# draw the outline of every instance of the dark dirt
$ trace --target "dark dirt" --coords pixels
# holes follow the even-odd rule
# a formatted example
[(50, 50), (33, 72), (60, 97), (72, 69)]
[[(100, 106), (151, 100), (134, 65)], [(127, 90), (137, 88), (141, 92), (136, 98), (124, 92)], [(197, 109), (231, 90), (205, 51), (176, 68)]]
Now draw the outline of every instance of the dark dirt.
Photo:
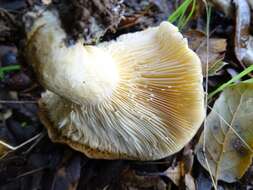
[[(40, 122), (37, 113), (37, 102), (43, 89), (37, 82), (32, 70), (26, 63), (23, 57), (23, 51), (25, 39), (22, 15), (36, 5), (42, 5), (58, 9), (65, 29), (69, 35), (69, 43), (74, 43), (76, 39), (82, 37), (86, 44), (93, 44), (101, 41), (113, 39), (121, 34), (141, 30), (150, 26), (156, 25), (167, 18), (175, 8), (179, 1), (175, 0), (127, 0), (123, 1), (113, 0), (54, 0), (50, 1), (28, 0), (0, 0), (0, 66), (21, 65), (21, 70), (7, 72), (0, 81), (0, 139), (16, 147), (39, 133), (43, 134), (38, 138), (15, 151), (11, 151), (8, 155), (0, 159), (0, 190), (28, 190), (32, 189), (71, 190), (93, 190), (97, 189), (134, 190), (147, 190), (186, 189), (187, 184), (181, 179), (178, 186), (173, 183), (170, 176), (165, 173), (168, 168), (173, 168), (180, 164), (185, 172), (191, 174), (195, 181), (196, 189), (201, 190), (208, 190), (212, 188), (212, 183), (206, 171), (202, 168), (192, 153), (193, 147), (199, 135), (184, 150), (173, 156), (159, 161), (147, 162), (92, 160), (64, 145), (55, 144), (50, 141), (44, 128)], [(235, 28), (235, 21), (218, 11), (213, 10), (210, 30), (212, 37), (228, 39), (227, 49), (231, 49), (224, 55), (225, 59), (233, 63), (221, 69), (217, 75), (209, 78), (209, 86), (211, 90), (220, 83), (228, 80), (231, 75), (230, 68), (236, 73), (242, 69), (232, 50), (233, 43), (228, 42)], [(195, 30), (205, 31), (205, 10), (200, 2), (197, 12), (184, 31)], [(237, 183), (228, 185), (222, 182), (218, 185), (220, 189), (253, 189), (251, 167), (244, 178)], [(184, 173), (178, 175), (183, 177)], [(225, 53), (221, 51), (219, 55)]]
[[(55, 5), (58, 9), (60, 13), (61, 20), (63, 21), (63, 26), (68, 33), (71, 38), (76, 39), (81, 37), (84, 38), (86, 44), (95, 43), (105, 34), (108, 30), (115, 31), (115, 28), (119, 23), (123, 16), (124, 12), (124, 7), (122, 1), (112, 0), (101, 0), (103, 1), (97, 0), (92, 1), (86, 0), (77, 0), (69, 1), (68, 0), (59, 3), (55, 3)], [(74, 13), (71, 17), (69, 13)]]

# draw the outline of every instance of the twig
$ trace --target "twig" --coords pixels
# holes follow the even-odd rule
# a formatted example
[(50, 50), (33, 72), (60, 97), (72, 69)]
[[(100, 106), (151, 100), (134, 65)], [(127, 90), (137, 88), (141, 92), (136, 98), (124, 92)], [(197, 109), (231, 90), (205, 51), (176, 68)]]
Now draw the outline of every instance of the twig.
[(206, 0), (203, 0), (203, 1), (205, 5), (206, 13), (207, 17), (206, 32), (206, 41), (207, 39), (206, 46), (206, 55), (207, 53), (206, 60), (206, 74), (205, 79), (206, 77), (205, 86), (205, 91), (206, 89), (205, 98), (205, 115), (203, 137), (203, 153), (206, 165), (211, 179), (215, 190), (217, 190), (217, 180), (215, 179), (214, 178), (212, 174), (211, 168), (207, 159), (206, 154), (206, 135), (207, 119), (207, 115), (208, 97), (208, 73), (209, 69), (208, 65), (209, 61), (209, 50), (210, 46), (209, 42), (210, 34), (210, 24), (211, 10)]
[(37, 104), (38, 102), (37, 101), (27, 100), (16, 100), (18, 101), (14, 100), (0, 100), (0, 104)]
[(43, 166), (43, 167), (38, 168), (24, 173), (18, 176), (11, 180), (12, 181), (14, 181), (20, 178), (24, 177), (28, 175), (30, 175), (37, 172), (44, 170), (46, 167), (47, 169), (47, 166)]
[(0, 144), (4, 146), (13, 151), (14, 151), (20, 148), (33, 141), (42, 135), (42, 133), (40, 133), (38, 134), (24, 142), (17, 146), (15, 146), (9, 145), (9, 144), (4, 142), (0, 140)]
[(36, 142), (31, 145), (31, 147), (30, 147), (22, 154), (26, 154), (30, 152), (41, 140), (42, 139), (44, 138), (46, 133), (45, 132), (44, 130), (42, 133), (41, 131), (41, 136), (37, 138), (39, 139), (36, 139)]

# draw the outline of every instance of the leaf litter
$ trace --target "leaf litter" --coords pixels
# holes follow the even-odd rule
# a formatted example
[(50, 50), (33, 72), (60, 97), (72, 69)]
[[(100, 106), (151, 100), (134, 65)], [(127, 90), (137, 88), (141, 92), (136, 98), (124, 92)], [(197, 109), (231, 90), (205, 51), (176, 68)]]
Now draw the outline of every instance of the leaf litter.
[[(252, 125), (247, 109), (250, 109), (251, 101), (247, 98), (251, 97), (250, 91), (252, 83), (248, 80), (250, 76), (237, 77), (236, 84), (220, 89), (221, 95), (216, 101), (217, 93), (211, 98), (209, 103), (210, 113), (207, 118), (205, 131), (206, 135), (206, 157), (211, 170), (208, 169), (199, 152), (203, 145), (203, 131), (200, 130), (195, 139), (182, 151), (167, 159), (144, 163), (139, 162), (91, 160), (62, 145), (54, 144), (44, 137), (37, 142), (32, 142), (10, 153), (0, 160), (1, 189), (18, 189), (20, 184), (26, 189), (38, 188), (45, 189), (156, 189), (211, 189), (211, 186), (227, 189), (240, 189), (253, 188), (252, 179), (252, 172), (251, 153), (252, 143), (249, 131)], [(244, 0), (229, 1), (225, 0), (211, 0), (207, 2), (213, 4), (209, 34), (205, 33), (207, 21), (203, 2), (198, 0), (196, 5), (198, 9), (182, 30), (184, 34), (188, 39), (190, 45), (198, 54), (201, 59), (204, 71), (208, 70), (208, 84), (212, 83), (217, 86), (207, 86), (210, 92), (230, 80), (229, 70), (239, 73), (246, 67), (252, 65), (252, 33), (249, 29), (251, 18), (248, 10), (252, 8), (252, 2)], [(41, 131), (42, 127), (36, 115), (36, 109), (31, 108), (30, 103), (34, 104), (43, 90), (37, 83), (31, 71), (22, 58), (22, 41), (24, 37), (21, 28), (22, 22), (19, 15), (39, 1), (34, 0), (22, 1), (2, 1), (0, 5), (1, 9), (0, 20), (0, 45), (17, 49), (18, 53), (17, 64), (21, 65), (21, 71), (12, 71), (4, 74), (4, 80), (0, 81), (0, 108), (3, 121), (0, 125), (0, 139), (15, 147), (30, 139)], [(79, 6), (76, 17), (78, 21), (69, 26), (69, 31), (72, 36), (83, 35), (87, 42), (96, 43), (99, 37), (103, 36), (101, 40), (112, 39), (121, 34), (146, 28), (148, 26), (156, 25), (163, 20), (166, 20), (182, 1), (154, 0), (125, 0), (123, 4), (124, 10), (118, 10), (106, 22), (99, 26), (99, 31), (92, 31), (82, 30), (84, 25), (90, 27), (91, 23), (87, 22), (87, 15), (82, 13), (86, 8), (83, 0), (75, 0), (69, 8), (65, 7), (68, 0), (60, 1), (53, 0), (41, 2), (55, 6), (65, 14), (67, 10)], [(240, 94), (236, 93), (238, 89), (249, 93), (247, 97), (243, 95), (243, 106), (236, 114), (241, 113), (238, 125), (232, 124), (234, 131), (224, 123), (230, 122), (228, 106), (237, 105)], [(219, 153), (215, 139), (224, 137), (224, 150), (230, 150)], [(218, 184), (212, 184), (208, 171), (213, 175), (216, 181), (221, 180)], [(218, 170), (213, 159), (218, 154), (220, 158)], [(100, 23), (101, 16), (97, 15), (92, 24)], [(213, 120), (221, 122), (222, 126), (214, 127)], [(5, 154), (6, 148), (0, 145), (0, 153)], [(220, 132), (212, 136), (213, 127)], [(185, 14), (189, 14), (192, 6), (185, 10)], [(216, 112), (220, 115), (215, 114), (216, 109), (220, 109), (225, 112)], [(212, 152), (213, 146), (217, 148), (217, 153)], [(88, 6), (88, 12), (92, 13), (92, 8)], [(195, 159), (194, 148), (199, 162)], [(11, 96), (13, 90), (16, 94), (15, 97)], [(239, 82), (248, 79), (247, 83)], [(227, 182), (234, 182), (231, 186)], [(118, 20), (120, 14), (122, 20)], [(228, 166), (233, 166), (236, 170)], [(225, 121), (221, 120), (221, 116)], [(99, 185), (96, 181), (100, 181)]]

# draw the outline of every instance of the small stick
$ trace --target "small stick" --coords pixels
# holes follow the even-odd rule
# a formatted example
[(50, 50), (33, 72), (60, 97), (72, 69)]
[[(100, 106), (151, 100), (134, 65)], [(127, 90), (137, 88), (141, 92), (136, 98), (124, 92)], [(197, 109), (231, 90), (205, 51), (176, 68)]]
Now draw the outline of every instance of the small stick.
[(9, 100), (0, 100), (0, 104), (27, 104), (28, 103), (33, 104), (37, 104), (37, 101), (22, 100), (21, 101)]
[(8, 149), (12, 149), (10, 150), (14, 151), (20, 148), (33, 141), (39, 137), (40, 137), (42, 133), (40, 133), (38, 134), (24, 142), (17, 146), (15, 146), (9, 145), (9, 144), (4, 142), (0, 140), (0, 144), (8, 148)]

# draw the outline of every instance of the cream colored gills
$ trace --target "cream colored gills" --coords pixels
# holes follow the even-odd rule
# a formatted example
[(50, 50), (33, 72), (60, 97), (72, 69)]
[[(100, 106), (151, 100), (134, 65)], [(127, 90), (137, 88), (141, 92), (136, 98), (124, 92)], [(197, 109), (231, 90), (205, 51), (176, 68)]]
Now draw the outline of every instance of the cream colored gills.
[[(33, 29), (28, 35), (28, 43), (27, 56), (28, 60), (34, 67), (43, 86), (53, 92), (46, 92), (42, 99), (47, 111), (46, 115), (53, 124), (52, 128), (59, 130), (62, 136), (57, 141), (65, 143), (93, 158), (117, 159), (121, 158), (147, 160), (153, 160), (165, 157), (179, 151), (194, 135), (200, 126), (204, 117), (204, 105), (201, 68), (200, 61), (196, 54), (188, 48), (187, 42), (179, 32), (177, 28), (168, 22), (163, 22), (157, 27), (153, 27), (143, 31), (120, 36), (116, 41), (102, 43), (97, 46), (84, 46), (80, 43), (66, 48), (64, 41), (66, 36), (56, 15), (47, 10), (35, 23)], [(47, 126), (50, 132), (51, 127)], [(93, 149), (92, 154), (89, 148)]]
[[(48, 89), (79, 104), (95, 104), (99, 103), (105, 99), (110, 97), (113, 91), (116, 87), (119, 80), (119, 75), (116, 64), (109, 53), (105, 52), (94, 46), (85, 46), (80, 42), (79, 42), (72, 46), (66, 47), (65, 43), (66, 35), (62, 29), (56, 15), (50, 12), (44, 12), (42, 17), (37, 21), (32, 30), (28, 36), (33, 36), (29, 39), (34, 42), (28, 44), (29, 49), (37, 55), (31, 54), (32, 64), (36, 63), (36, 70), (39, 78), (44, 86)], [(34, 48), (37, 51), (33, 51)], [(51, 81), (49, 83), (45, 81)]]

